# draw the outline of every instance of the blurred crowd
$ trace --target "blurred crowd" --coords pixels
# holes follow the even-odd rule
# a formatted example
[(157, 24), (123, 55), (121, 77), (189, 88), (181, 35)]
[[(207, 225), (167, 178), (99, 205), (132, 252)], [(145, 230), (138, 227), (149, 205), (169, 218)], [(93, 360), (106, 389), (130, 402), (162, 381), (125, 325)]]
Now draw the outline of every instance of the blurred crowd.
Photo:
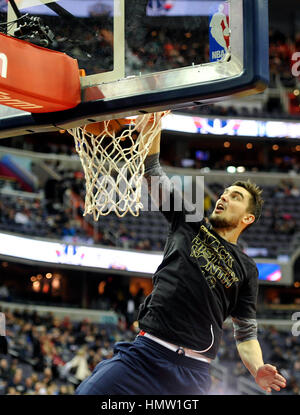
[[(75, 193), (75, 186), (72, 187), (72, 182), (76, 182), (76, 186), (78, 186), (79, 180), (76, 178), (51, 183), (52, 188), (51, 192), (45, 191), (45, 197), (31, 199), (23, 195), (16, 195), (6, 194), (7, 187), (5, 187), (0, 199), (0, 229), (6, 231), (51, 239), (59, 239), (66, 243), (83, 244), (99, 244), (105, 246), (118, 246), (138, 250), (162, 250), (163, 246), (161, 242), (157, 241), (153, 242), (137, 231), (136, 226), (132, 225), (136, 230), (129, 230), (125, 223), (122, 223), (116, 215), (112, 214), (108, 217), (104, 217), (98, 222), (94, 222), (91, 216), (83, 218), (83, 203), (75, 204), (81, 194), (81, 201), (84, 201), (84, 180), (80, 181), (80, 186), (79, 193)], [(19, 190), (17, 185), (14, 190)]]
[(0, 394), (15, 395), (68, 395), (73, 394), (76, 387), (83, 379), (89, 375), (97, 363), (112, 356), (114, 342), (132, 340), (136, 334), (131, 329), (127, 329), (126, 325), (121, 315), (119, 325), (115, 326), (94, 324), (87, 320), (83, 320), (79, 322), (73, 322), (68, 318), (60, 319), (55, 317), (50, 313), (46, 315), (42, 315), (36, 312), (4, 310), (6, 318), (6, 332), (8, 343), (8, 355), (0, 355)]
[[(187, 167), (199, 170), (203, 169), (227, 171), (229, 166), (243, 166), (246, 172), (255, 172), (260, 171), (268, 173), (279, 173), (300, 174), (300, 169), (299, 148), (297, 140), (293, 141), (279, 142), (277, 146), (277, 151), (271, 150), (275, 140), (270, 139), (268, 143), (262, 140), (254, 144), (253, 139), (249, 137), (253, 149), (244, 154), (242, 152), (241, 140), (231, 141), (230, 137), (224, 138), (224, 144), (220, 138), (220, 146), (224, 145), (221, 151), (216, 151), (215, 148), (205, 146), (203, 153), (207, 153), (207, 157), (201, 159), (197, 158), (197, 150), (201, 149), (201, 137), (199, 137), (199, 143), (197, 146), (193, 143), (190, 148), (187, 144), (185, 151), (186, 157), (171, 152), (168, 154), (164, 153), (160, 158), (160, 161), (163, 166), (179, 167), (183, 168)], [(2, 140), (1, 145), (8, 148), (43, 153), (45, 160), (45, 164), (56, 173), (61, 174), (64, 181), (71, 180), (76, 187), (75, 179), (75, 175), (78, 179), (78, 183), (82, 178), (82, 168), (73, 141), (69, 135), (63, 135), (59, 134), (59, 137), (55, 136), (51, 136), (44, 140), (37, 135), (35, 136), (14, 137)], [(201, 116), (205, 117), (210, 115), (215, 116), (221, 115), (223, 111), (222, 107), (218, 105), (206, 105), (201, 108)], [(59, 160), (53, 161), (47, 160), (47, 154), (70, 157), (73, 161), (74, 167), (66, 166), (64, 161)], [(31, 166), (31, 172), (33, 172), (35, 163), (32, 159)], [(169, 133), (167, 130), (162, 133), (169, 139)], [(54, 191), (50, 188), (54, 181), (48, 183), (49, 191)], [(231, 107), (224, 109), (227, 113), (231, 111)], [(225, 142), (229, 142), (230, 147), (225, 147)], [(288, 153), (284, 153), (284, 148), (288, 148)], [(10, 183), (15, 187), (19, 183)], [(174, 138), (174, 143), (177, 143), (176, 138)], [(0, 171), (0, 181), (1, 179), (1, 169)], [(196, 115), (190, 113), (187, 115)], [(267, 161), (265, 156), (267, 153)]]
[[(300, 395), (300, 337), (294, 336), (291, 332), (284, 329), (279, 329), (274, 326), (269, 326), (259, 323), (258, 337), (263, 353), (264, 361), (277, 367), (279, 371), (287, 380), (287, 387), (279, 392), (272, 391), (272, 395)], [(240, 378), (245, 378), (251, 381), (252, 377), (241, 361), (235, 346), (235, 341), (233, 335), (232, 327), (226, 325), (224, 332), (219, 353), (217, 357), (217, 362), (223, 365), (228, 371), (227, 382), (222, 384), (215, 378), (212, 386), (212, 390), (216, 390), (218, 394), (236, 394), (239, 387)]]
[(292, 39), (284, 34), (278, 30), (272, 30), (269, 37), (270, 41), (270, 64), (271, 86), (276, 86), (277, 77), (281, 81), (282, 85), (288, 88), (292, 88), (299, 84), (300, 79), (293, 76), (291, 76), (292, 67), (293, 63), (294, 65), (293, 56), (295, 52), (299, 52), (300, 48), (300, 33), (297, 33), (294, 39)]
[[(161, 26), (153, 29), (137, 31), (134, 36), (128, 37), (126, 60), (126, 75), (138, 75), (142, 73), (150, 73), (179, 68), (209, 62), (209, 45), (207, 33), (198, 29), (190, 30), (185, 30), (181, 28), (165, 28)], [(300, 51), (300, 33), (296, 34), (295, 38), (291, 38), (280, 31), (270, 29), (270, 47), (269, 51), (270, 69), (270, 88), (287, 88), (286, 100), (290, 100), (288, 111), (283, 108), (281, 100), (269, 98), (262, 109), (242, 107), (244, 108), (225, 107), (221, 105), (208, 107), (210, 115), (255, 117), (298, 117), (300, 113), (300, 95), (293, 95), (293, 89), (298, 90), (300, 85), (300, 77), (292, 76), (293, 54)], [(101, 30), (101, 40), (109, 48), (113, 42), (108, 30)], [(202, 114), (202, 108), (197, 107), (196, 111)]]
[[(154, 28), (135, 29), (134, 35), (128, 33), (126, 39), (126, 72), (127, 76), (151, 73), (179, 68), (209, 62), (209, 44), (207, 31), (198, 28), (190, 29), (179, 27), (170, 28), (161, 26)], [(278, 30), (270, 29), (270, 88), (287, 88), (286, 99), (290, 101), (288, 109), (284, 108), (280, 99), (269, 98), (262, 109), (255, 108), (251, 109), (245, 107), (241, 108), (218, 106), (211, 106), (204, 112), (212, 115), (229, 116), (285, 118), (298, 117), (300, 113), (300, 95), (294, 95), (293, 90), (299, 90), (300, 77), (292, 76), (293, 54), (300, 51), (300, 33), (296, 34), (295, 38), (291, 38)], [(113, 66), (112, 32), (108, 29), (95, 30), (99, 32), (97, 37), (88, 36), (84, 44), (84, 48), (80, 45), (69, 47), (68, 53), (78, 59), (80, 65), (89, 73), (95, 73), (110, 69), (111, 70)], [(66, 47), (65, 39), (69, 37), (64, 35), (62, 45)], [(202, 114), (202, 108), (197, 106), (196, 111)]]
[[(75, 323), (68, 318), (55, 318), (51, 313), (42, 315), (35, 311), (31, 312), (25, 309), (21, 311), (13, 311), (3, 310), (6, 316), (8, 347), (8, 354), (0, 354), (0, 394), (15, 395), (72, 395), (77, 385), (90, 374), (98, 363), (113, 356), (114, 344), (119, 341), (132, 341), (137, 333), (137, 328), (127, 326), (120, 315), (119, 325), (101, 325), (91, 322), (87, 319)], [(273, 326), (262, 326), (259, 330), (259, 338), (262, 348), (265, 361), (278, 367), (279, 371), (287, 378), (287, 387), (279, 394), (300, 395), (300, 339), (286, 331), (280, 331)], [(251, 376), (240, 360), (235, 344), (232, 327), (225, 324), (223, 338), (216, 362), (228, 370), (227, 381), (220, 381), (214, 377), (210, 394), (239, 394), (239, 382), (241, 377), (251, 379)]]
[[(145, 251), (162, 251), (167, 237), (168, 228), (166, 220), (160, 212), (141, 211), (139, 217), (134, 217), (129, 214), (123, 218), (119, 218), (114, 213), (103, 217), (96, 223), (90, 215), (83, 216), (85, 189), (85, 181), (81, 174), (66, 172), (66, 176), (61, 180), (49, 180), (44, 191), (44, 197), (33, 199), (18, 195), (12, 195), (3, 191), (0, 203), (0, 230), (53, 239), (60, 239), (66, 243), (83, 244), (93, 244)], [(286, 179), (273, 186), (263, 186), (265, 205), (259, 224), (250, 229), (242, 236), (243, 244), (249, 247), (263, 247), (267, 249), (269, 257), (276, 257), (279, 249), (285, 248), (287, 254), (293, 235), (300, 231), (300, 215), (297, 207), (300, 199), (300, 187), (291, 179)], [(222, 191), (222, 185), (216, 183), (209, 185), (210, 193), (205, 196), (205, 213), (208, 217), (214, 207), (214, 202)], [(283, 240), (284, 236), (290, 240)]]

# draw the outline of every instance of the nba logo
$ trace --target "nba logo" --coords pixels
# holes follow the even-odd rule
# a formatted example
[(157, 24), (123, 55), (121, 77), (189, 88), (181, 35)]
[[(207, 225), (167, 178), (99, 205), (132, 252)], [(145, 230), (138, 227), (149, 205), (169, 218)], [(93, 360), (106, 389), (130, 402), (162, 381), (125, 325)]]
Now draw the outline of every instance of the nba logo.
[(214, 11), (209, 20), (209, 27), (210, 37), (209, 35), (210, 43), (210, 61), (212, 62), (220, 60), (224, 58), (228, 51), (230, 44), (230, 39), (229, 16), (229, 5), (227, 2), (223, 2), (218, 5), (217, 10)]

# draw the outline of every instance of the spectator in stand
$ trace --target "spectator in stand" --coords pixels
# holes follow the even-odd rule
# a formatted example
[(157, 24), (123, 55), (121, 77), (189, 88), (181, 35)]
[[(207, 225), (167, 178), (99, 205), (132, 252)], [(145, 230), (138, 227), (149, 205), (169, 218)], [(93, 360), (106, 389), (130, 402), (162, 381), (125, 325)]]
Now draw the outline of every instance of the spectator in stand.
[(295, 197), (296, 198), (300, 197), (300, 191), (299, 186), (298, 188), (295, 184), (291, 186), (290, 192), (291, 196)]
[(248, 378), (248, 373), (243, 364), (241, 363), (243, 362), (237, 362), (233, 370), (233, 373), (236, 378), (238, 378), (240, 376), (247, 376)]
[(25, 394), (23, 393), (27, 390), (26, 389), (23, 377), (23, 371), (21, 368), (17, 368), (13, 377), (9, 382), (8, 384), (8, 388), (15, 388), (17, 392), (21, 393), (19, 394)]
[(125, 225), (121, 224), (119, 227), (118, 234), (118, 238), (120, 242), (120, 245), (124, 247), (125, 249), (129, 248), (130, 244), (130, 235), (128, 230)]
[(45, 394), (50, 395), (58, 395), (59, 393), (59, 389), (57, 384), (53, 382), (48, 386), (47, 387), (46, 389), (47, 393)]
[(43, 381), (47, 387), (51, 385), (54, 376), (51, 367), (45, 367), (44, 372), (43, 370), (43, 374), (44, 376)]
[(47, 393), (47, 389), (45, 383), (43, 381), (39, 381), (35, 383), (34, 390), (34, 395), (46, 395)]
[(77, 352), (74, 358), (64, 366), (64, 376), (68, 377), (68, 374), (72, 374), (75, 378), (78, 383), (85, 379), (86, 377), (90, 375), (91, 371), (89, 370), (87, 358), (88, 357), (87, 352), (87, 347), (81, 347)]
[(59, 389), (58, 395), (73, 395), (74, 393), (74, 385), (61, 385)]
[(136, 314), (136, 308), (135, 304), (134, 299), (131, 293), (129, 293), (127, 300), (126, 319), (128, 329), (129, 328), (131, 328), (131, 326), (135, 320)]
[(34, 385), (33, 378), (32, 376), (28, 376), (27, 378), (26, 376), (25, 383), (25, 390), (24, 394), (29, 395), (35, 394), (34, 393)]
[(21, 395), (21, 392), (17, 391), (15, 387), (9, 386), (8, 389), (7, 395)]
[(2, 390), (5, 393), (7, 391), (8, 383), (9, 383), (11, 378), (10, 375), (9, 365), (7, 359), (4, 359), (4, 358), (0, 360), (0, 394)]
[(281, 368), (286, 368), (288, 362), (284, 354), (283, 350), (280, 346), (275, 343), (275, 347), (269, 359), (270, 359), (270, 362), (274, 364), (276, 362), (277, 365)]
[(6, 284), (2, 284), (0, 287), (0, 301), (11, 301), (11, 296), (8, 288)]

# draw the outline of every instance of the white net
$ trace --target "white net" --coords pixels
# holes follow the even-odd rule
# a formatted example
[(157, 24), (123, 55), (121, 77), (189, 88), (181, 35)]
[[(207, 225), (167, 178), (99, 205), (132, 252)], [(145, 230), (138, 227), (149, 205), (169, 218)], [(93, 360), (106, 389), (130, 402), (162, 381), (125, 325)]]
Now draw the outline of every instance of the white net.
[(141, 190), (144, 171), (144, 162), (155, 137), (161, 132), (161, 120), (168, 112), (140, 115), (134, 121), (129, 119), (110, 120), (71, 129), (67, 131), (74, 137), (76, 150), (80, 158), (82, 164), (86, 182), (86, 190), (84, 215), (91, 214), (96, 222), (100, 216), (105, 216), (112, 212), (116, 213), (120, 218), (129, 213), (137, 217), (143, 206), (141, 202)]

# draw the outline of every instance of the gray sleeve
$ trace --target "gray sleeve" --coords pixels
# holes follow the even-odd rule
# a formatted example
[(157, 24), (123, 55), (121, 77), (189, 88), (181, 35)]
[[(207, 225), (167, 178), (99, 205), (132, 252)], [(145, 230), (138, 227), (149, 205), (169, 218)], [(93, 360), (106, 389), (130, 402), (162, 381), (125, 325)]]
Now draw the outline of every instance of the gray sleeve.
[[(159, 152), (146, 157), (144, 164), (145, 166), (145, 171), (144, 176), (146, 179), (148, 187), (148, 192), (152, 200), (157, 207), (164, 211), (169, 209), (163, 209), (165, 201), (170, 200), (170, 196), (174, 194), (175, 189), (173, 184), (168, 177), (161, 166), (159, 160)], [(179, 200), (182, 200), (182, 195), (176, 192), (177, 196), (179, 195)]]
[(242, 342), (250, 340), (257, 339), (257, 323), (256, 319), (232, 317), (233, 326), (234, 330), (234, 337), (236, 341), (237, 345), (238, 344)]
[(147, 156), (144, 163), (145, 167), (145, 176), (159, 176), (164, 174), (163, 170), (160, 165), (159, 158), (159, 153), (155, 153), (157, 154), (154, 154)]
[(192, 201), (188, 200), (184, 197), (181, 177), (176, 176), (169, 178), (164, 171), (159, 162), (159, 152), (146, 157), (144, 164), (145, 168), (144, 174), (147, 184), (147, 189), (151, 199), (155, 206), (159, 208), (168, 221), (172, 222), (173, 230), (182, 221), (194, 223), (199, 223), (203, 218), (203, 206), (199, 204), (199, 213), (197, 205), (193, 205)]

